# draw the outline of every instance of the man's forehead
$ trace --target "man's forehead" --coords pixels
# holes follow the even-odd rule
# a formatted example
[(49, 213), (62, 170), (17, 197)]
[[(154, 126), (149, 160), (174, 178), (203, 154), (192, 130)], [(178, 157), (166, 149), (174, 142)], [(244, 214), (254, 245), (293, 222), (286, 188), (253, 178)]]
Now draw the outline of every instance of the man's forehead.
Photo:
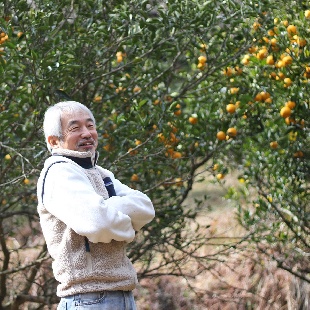
[(74, 123), (84, 121), (92, 121), (93, 123), (93, 119), (89, 113), (85, 111), (77, 111), (73, 112), (67, 112), (62, 115), (62, 121), (65, 123)]

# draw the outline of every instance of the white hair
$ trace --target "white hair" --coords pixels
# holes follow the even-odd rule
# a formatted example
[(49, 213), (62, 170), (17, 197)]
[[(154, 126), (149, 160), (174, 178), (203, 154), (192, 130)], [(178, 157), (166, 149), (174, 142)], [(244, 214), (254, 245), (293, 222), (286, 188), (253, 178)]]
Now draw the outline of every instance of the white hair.
[(47, 109), (44, 116), (43, 127), (46, 142), (48, 150), (51, 152), (52, 148), (48, 142), (48, 136), (55, 136), (62, 140), (62, 130), (61, 119), (64, 113), (82, 112), (81, 111), (89, 113), (89, 114), (95, 125), (95, 119), (91, 111), (84, 105), (78, 102), (74, 101), (64, 101), (56, 104), (52, 106)]

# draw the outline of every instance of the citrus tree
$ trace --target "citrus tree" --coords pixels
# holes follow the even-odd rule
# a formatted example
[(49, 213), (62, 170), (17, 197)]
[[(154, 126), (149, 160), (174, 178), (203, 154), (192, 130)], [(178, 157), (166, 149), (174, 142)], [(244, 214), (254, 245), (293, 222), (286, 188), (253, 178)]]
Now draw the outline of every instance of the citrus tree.
[[(1, 3), (0, 64), (1, 84), (0, 88), (1, 164), (1, 192), (0, 239), (1, 245), (0, 299), (3, 309), (16, 309), (25, 302), (34, 302), (43, 305), (56, 303), (55, 285), (50, 268), (50, 260), (40, 230), (36, 209), (36, 181), (44, 160), (48, 155), (42, 133), (42, 118), (47, 107), (59, 101), (70, 99), (85, 103), (95, 114), (99, 136), (99, 164), (111, 170), (125, 183), (148, 194), (155, 205), (156, 217), (129, 247), (128, 254), (137, 267), (140, 278), (165, 274), (192, 276), (198, 271), (181, 268), (192, 261), (208, 269), (217, 253), (223, 255), (245, 240), (251, 240), (255, 246), (278, 262), (279, 266), (309, 281), (306, 269), (306, 252), (308, 247), (307, 180), (309, 173), (307, 161), (309, 103), (307, 98), (309, 49), (308, 12), (299, 1), (286, 12), (277, 10), (278, 1), (222, 1), (215, 3), (208, 1), (103, 1), (99, 0), (75, 1), (5, 1)], [(238, 216), (240, 222), (248, 231), (238, 243), (218, 244), (211, 255), (201, 255), (199, 251), (212, 237), (212, 233), (195, 220), (208, 197), (207, 177), (221, 184), (230, 171), (237, 169), (244, 186), (241, 192), (231, 188), (227, 196), (241, 200)], [(189, 206), (186, 202), (195, 182), (205, 182), (206, 195)]]
[[(230, 96), (223, 95), (223, 100), (226, 104), (226, 112), (223, 106), (223, 117), (233, 123), (238, 131), (234, 142), (237, 147), (231, 147), (235, 157), (232, 164), (239, 170), (239, 181), (246, 185), (240, 193), (231, 188), (227, 197), (231, 198), (235, 197), (239, 200), (238, 219), (252, 234), (251, 238), (257, 248), (277, 262), (278, 266), (309, 282), (308, 254), (309, 250), (309, 125), (310, 114), (308, 93), (309, 89), (309, 33), (310, 11), (297, 5), (295, 9), (286, 11), (275, 10), (273, 15), (267, 12), (253, 21), (252, 29), (255, 39), (251, 46), (241, 59), (243, 74), (236, 77), (231, 67), (226, 68), (224, 74), (229, 78)], [(225, 155), (220, 162), (224, 165), (229, 159)], [(248, 204), (240, 203), (240, 197), (244, 197)], [(231, 94), (234, 88), (236, 94)]]

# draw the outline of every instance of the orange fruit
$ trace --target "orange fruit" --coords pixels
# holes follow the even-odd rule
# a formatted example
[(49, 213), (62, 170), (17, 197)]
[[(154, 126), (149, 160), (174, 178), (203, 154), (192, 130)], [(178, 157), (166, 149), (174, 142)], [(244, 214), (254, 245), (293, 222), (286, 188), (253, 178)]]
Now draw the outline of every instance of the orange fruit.
[(270, 41), (270, 43), (272, 46), (276, 46), (277, 44), (277, 39), (276, 38), (272, 38)]
[(274, 65), (274, 63), (275, 63), (272, 55), (268, 55), (270, 56), (267, 56), (266, 61), (267, 64), (270, 65)]
[(174, 114), (174, 115), (178, 116), (182, 114), (182, 110), (180, 109), (179, 109), (175, 111)]
[(296, 34), (297, 32), (297, 27), (294, 25), (291, 25), (287, 26), (287, 32), (290, 34)]
[(291, 108), (289, 109), (294, 109), (296, 105), (295, 102), (291, 101), (289, 101), (285, 103), (285, 106)]
[(268, 51), (265, 49), (261, 49), (261, 51), (260, 49), (256, 55), (257, 58), (262, 60), (263, 59), (267, 57)]
[(117, 62), (119, 63), (123, 61), (123, 53), (120, 51), (116, 53)]
[(136, 174), (134, 174), (132, 175), (130, 180), (133, 182), (135, 182), (139, 181), (139, 176)]
[(236, 128), (232, 127), (233, 128), (229, 128), (227, 131), (227, 135), (230, 137), (235, 137), (237, 135), (237, 131)]
[(272, 78), (276, 78), (277, 76), (278, 75), (274, 72), (271, 72), (270, 77)]
[(213, 169), (214, 171), (218, 169), (219, 168), (219, 164), (214, 164)]
[(171, 145), (165, 145), (166, 149), (167, 147), (167, 151), (166, 154), (165, 152), (166, 156), (171, 156), (172, 157), (174, 150), (174, 149), (169, 146)]
[(206, 51), (207, 47), (207, 45), (205, 44), (200, 44), (200, 47), (202, 52), (205, 51)]
[(291, 56), (287, 55), (288, 56), (284, 56), (282, 59), (282, 60), (286, 66), (287, 65), (292, 64), (293, 59), (292, 58)]
[(307, 41), (306, 40), (301, 38), (297, 38), (297, 43), (300, 47), (304, 47), (307, 43)]
[(102, 101), (102, 96), (96, 96), (93, 100), (94, 102), (99, 103)]
[(270, 146), (272, 149), (276, 149), (278, 146), (278, 142), (276, 141), (272, 141), (271, 143), (270, 141)]
[(139, 151), (132, 149), (134, 148), (130, 148), (129, 147), (128, 152), (131, 156), (135, 156), (138, 152)]
[(296, 122), (295, 119), (288, 117), (286, 117), (285, 119), (285, 123), (288, 125), (297, 123)]
[(175, 159), (183, 157), (182, 156), (182, 154), (180, 152), (176, 151), (174, 151), (171, 155), (172, 158)]
[(119, 86), (115, 91), (116, 93), (120, 93), (120, 92), (125, 90), (126, 89), (121, 86)]
[(230, 89), (230, 93), (233, 94), (237, 94), (239, 90), (239, 88), (235, 87), (234, 87)]
[(180, 186), (179, 187), (183, 186), (183, 183), (182, 178), (176, 178), (175, 181), (176, 186)]
[(261, 92), (262, 97), (262, 101), (267, 101), (265, 100), (270, 98), (270, 94), (267, 92)]
[(170, 135), (170, 142), (175, 143), (179, 142), (179, 140), (173, 132), (170, 132), (169, 137)]
[(224, 174), (220, 173), (218, 174), (216, 175), (218, 176), (216, 176), (218, 180), (220, 180), (224, 178), (226, 176)]
[(112, 146), (110, 144), (106, 144), (108, 145), (103, 146), (103, 149), (108, 152), (112, 150)]
[(189, 122), (192, 124), (197, 124), (198, 120), (198, 117), (192, 116), (190, 117), (189, 118)]
[(285, 106), (286, 107), (282, 107), (280, 111), (280, 113), (281, 117), (286, 118), (290, 116), (291, 114), (291, 109), (289, 107)]
[(263, 99), (263, 97), (262, 93), (258, 93), (255, 97), (254, 100), (259, 102), (260, 101), (264, 100)]
[(304, 15), (306, 15), (304, 16), (308, 19), (310, 19), (310, 10), (306, 10)]
[(243, 70), (237, 66), (235, 68), (236, 74), (241, 75), (243, 72)]
[(254, 54), (256, 51), (257, 53), (258, 47), (256, 46), (252, 46), (250, 47), (249, 47), (248, 51), (250, 52), (248, 53)]
[(199, 63), (198, 62), (197, 68), (201, 70), (203, 70), (205, 68), (205, 64)]
[(257, 22), (254, 22), (252, 27), (253, 27), (254, 30), (256, 30), (260, 27), (262, 26)]
[(241, 60), (241, 62), (242, 64), (247, 65), (248, 65), (250, 61), (249, 58), (245, 57)]
[(233, 71), (234, 70), (230, 67), (226, 67), (228, 68), (224, 69), (223, 74), (229, 77), (230, 76), (232, 75)]
[(173, 133), (177, 133), (178, 132), (178, 128), (169, 122), (168, 123), (169, 127), (170, 126)]
[(276, 63), (276, 67), (279, 68), (281, 68), (285, 66), (285, 63), (281, 60), (280, 60)]
[(223, 141), (221, 140), (226, 140), (226, 136), (225, 132), (221, 131), (220, 130), (217, 134), (217, 139)]
[(231, 114), (235, 113), (236, 109), (236, 106), (233, 104), (231, 103), (226, 106), (226, 111)]
[(284, 78), (284, 82), (287, 87), (291, 86), (292, 82), (293, 81), (289, 78)]
[(159, 141), (162, 142), (164, 142), (166, 138), (165, 137), (163, 134), (164, 133), (159, 133), (157, 136)]
[(304, 153), (302, 151), (298, 151), (294, 153), (293, 156), (299, 158), (304, 156)]
[(287, 20), (283, 20), (282, 23), (286, 28), (288, 25), (288, 21)]
[(207, 59), (205, 56), (201, 56), (199, 57), (198, 58), (198, 62), (203, 65), (206, 63)]

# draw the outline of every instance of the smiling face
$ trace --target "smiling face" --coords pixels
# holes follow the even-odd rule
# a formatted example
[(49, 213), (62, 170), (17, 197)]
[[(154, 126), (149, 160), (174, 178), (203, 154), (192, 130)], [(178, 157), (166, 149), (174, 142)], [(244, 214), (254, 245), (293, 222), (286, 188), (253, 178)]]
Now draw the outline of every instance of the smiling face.
[(77, 111), (79, 112), (68, 113), (64, 113), (61, 119), (62, 131), (62, 137), (60, 138), (52, 136), (48, 137), (48, 141), (53, 149), (59, 148), (77, 151), (84, 152), (90, 151), (90, 152), (94, 153), (97, 147), (98, 143), (98, 135), (96, 129), (95, 123), (90, 116), (86, 111)]

